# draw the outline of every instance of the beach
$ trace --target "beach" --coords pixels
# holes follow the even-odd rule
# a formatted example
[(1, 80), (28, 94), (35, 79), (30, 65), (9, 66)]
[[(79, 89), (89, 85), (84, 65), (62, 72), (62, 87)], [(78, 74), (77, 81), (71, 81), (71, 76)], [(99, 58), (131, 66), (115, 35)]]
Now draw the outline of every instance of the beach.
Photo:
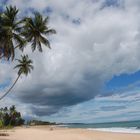
[(29, 127), (19, 127), (12, 129), (4, 131), (2, 130), (1, 129), (1, 133), (6, 133), (10, 136), (0, 136), (0, 140), (140, 140), (140, 134), (136, 134), (120, 133), (106, 132), (91, 130), (82, 129), (64, 128), (53, 126), (33, 126)]

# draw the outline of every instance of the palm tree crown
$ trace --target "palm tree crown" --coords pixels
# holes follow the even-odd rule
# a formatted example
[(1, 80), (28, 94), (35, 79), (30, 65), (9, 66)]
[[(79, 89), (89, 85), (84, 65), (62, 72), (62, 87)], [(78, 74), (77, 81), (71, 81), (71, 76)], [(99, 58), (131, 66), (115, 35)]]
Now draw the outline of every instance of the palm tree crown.
[(10, 92), (17, 82), (21, 75), (22, 74), (26, 75), (26, 76), (30, 73), (33, 68), (32, 64), (32, 60), (29, 59), (28, 55), (23, 55), (22, 57), (21, 55), (21, 60), (19, 59), (17, 59), (19, 63), (19, 64), (14, 67), (17, 68), (18, 68), (18, 76), (13, 84), (8, 90), (7, 92), (3, 94), (4, 95), (0, 97), (0, 101), (2, 99)]
[(15, 48), (18, 48), (22, 50), (22, 52), (26, 44), (27, 43), (31, 43), (32, 49), (32, 51), (36, 50), (37, 47), (39, 51), (42, 52), (42, 44), (50, 48), (50, 43), (46, 35), (53, 34), (57, 33), (56, 32), (54, 29), (50, 29), (47, 24), (48, 24), (49, 19), (48, 17), (44, 18), (43, 17), (40, 13), (36, 12), (34, 13), (34, 17), (30, 17), (30, 18), (27, 17), (20, 20), (17, 18), (18, 10), (16, 7), (11, 6), (7, 7), (6, 6), (6, 10), (4, 12), (0, 13), (0, 59), (4, 57), (5, 58), (13, 60), (15, 57)]
[(19, 63), (19, 64), (14, 67), (20, 69), (18, 71), (18, 75), (19, 75), (23, 74), (27, 76), (28, 74), (29, 73), (30, 73), (33, 68), (32, 64), (32, 60), (29, 59), (28, 55), (25, 55), (21, 56), (21, 59), (17, 59)]
[(11, 58), (13, 60), (15, 56), (15, 47), (23, 48), (23, 46), (24, 46), (26, 42), (24, 38), (20, 35), (20, 31), (21, 29), (20, 24), (23, 22), (19, 20), (17, 20), (18, 9), (15, 7), (9, 6), (11, 7), (6, 7), (6, 9), (0, 16), (0, 57), (4, 57), (8, 59), (9, 60)]
[(53, 29), (49, 29), (47, 26), (49, 18), (48, 17), (44, 18), (42, 16), (40, 13), (36, 12), (35, 14), (34, 12), (34, 18), (26, 18), (24, 19), (25, 23), (25, 25), (23, 29), (22, 35), (26, 38), (28, 42), (31, 42), (32, 50), (33, 52), (36, 48), (36, 46), (41, 53), (42, 51), (42, 44), (43, 44), (51, 49), (50, 44), (47, 38), (45, 38), (45, 35), (54, 34), (57, 32)]

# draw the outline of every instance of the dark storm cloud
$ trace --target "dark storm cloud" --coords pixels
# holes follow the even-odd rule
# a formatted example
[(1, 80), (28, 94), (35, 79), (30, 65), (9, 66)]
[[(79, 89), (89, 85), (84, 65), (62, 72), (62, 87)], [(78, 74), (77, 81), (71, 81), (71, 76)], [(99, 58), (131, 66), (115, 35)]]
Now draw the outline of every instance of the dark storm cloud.
[[(87, 76), (87, 77), (82, 80), (84, 81), (80, 81), (80, 83), (75, 84), (71, 87), (68, 83), (64, 83), (66, 84), (60, 86), (56, 85), (48, 86), (43, 84), (33, 85), (31, 84), (29, 85), (34, 88), (29, 89), (21, 89), (23, 90), (19, 92), (21, 93), (16, 95), (21, 102), (26, 103), (33, 105), (37, 105), (31, 108), (33, 113), (37, 115), (49, 115), (58, 112), (61, 108), (70, 106), (89, 100), (95, 97), (100, 92), (99, 87), (100, 86), (99, 82), (95, 83), (92, 82), (93, 78), (92, 76), (90, 77)], [(68, 81), (71, 82), (71, 80)], [(95, 75), (94, 78), (96, 77)]]
[[(78, 0), (75, 4), (75, 0), (54, 0), (38, 0), (28, 0), (25, 5), (25, 0), (10, 0), (9, 4), (17, 5), (21, 11), (25, 11), (31, 7), (43, 13), (47, 6), (51, 7), (53, 10), (50, 17), (50, 27), (56, 28), (57, 34), (51, 38), (52, 49), (50, 50), (44, 48), (41, 54), (30, 52), (27, 46), (25, 52), (29, 53), (34, 62), (34, 71), (26, 78), (23, 77), (19, 80), (13, 95), (22, 103), (35, 115), (42, 116), (52, 114), (57, 112), (64, 107), (67, 107), (81, 103), (89, 100), (100, 94), (104, 84), (108, 81), (115, 75), (119, 75), (126, 72), (128, 74), (133, 73), (140, 69), (140, 46), (139, 48), (140, 40), (140, 16), (135, 17), (136, 13), (138, 15), (137, 11), (139, 3), (138, 0), (129, 0), (125, 1), (125, 8), (128, 10), (123, 10), (114, 5), (116, 5), (110, 1), (108, 1), (110, 6), (106, 6), (101, 11), (101, 8), (106, 1), (104, 0), (82, 0)], [(3, 76), (10, 72), (3, 68), (0, 73)], [(74, 23), (70, 20), (64, 17), (64, 15), (69, 15), (71, 19), (76, 19)], [(115, 93), (109, 93), (109, 95), (113, 95)], [(27, 112), (27, 109), (24, 110)]]
[(48, 116), (57, 112), (58, 112), (61, 107), (57, 106), (41, 107), (33, 106), (32, 108), (31, 106), (32, 113), (37, 115), (38, 116), (46, 116), (47, 115)]

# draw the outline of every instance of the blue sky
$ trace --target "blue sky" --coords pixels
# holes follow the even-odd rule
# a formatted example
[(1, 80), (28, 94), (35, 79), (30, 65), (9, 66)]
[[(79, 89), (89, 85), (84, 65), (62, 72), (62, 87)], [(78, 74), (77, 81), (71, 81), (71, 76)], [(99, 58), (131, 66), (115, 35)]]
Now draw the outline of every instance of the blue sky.
[(135, 72), (131, 74), (122, 74), (118, 76), (114, 76), (110, 81), (106, 83), (106, 86), (107, 90), (112, 90), (120, 88), (125, 87), (140, 80), (139, 78), (140, 76), (140, 71), (136, 71), (138, 72)]
[[(56, 28), (57, 34), (49, 38), (52, 46), (51, 50), (44, 48), (42, 54), (37, 52), (32, 53), (29, 45), (25, 51), (30, 55), (34, 62), (34, 71), (27, 77), (22, 76), (11, 94), (2, 101), (1, 106), (10, 105), (15, 104), (22, 113), (25, 118), (33, 118), (61, 122), (85, 122), (89, 123), (96, 122), (122, 121), (133, 120), (140, 120), (140, 87), (140, 46), (140, 18), (139, 14), (140, 10), (140, 2), (136, 0), (77, 0), (76, 4), (74, 0), (67, 0), (67, 4), (64, 0), (43, 0), (37, 1), (33, 0), (29, 1), (23, 0), (8, 0), (6, 1), (1, 2), (1, 9), (3, 9), (5, 5), (16, 5), (20, 10), (19, 17), (25, 16), (32, 16), (34, 11), (39, 11), (45, 16), (49, 15), (50, 18), (49, 27)], [(2, 62), (0, 65), (1, 69), (0, 74), (0, 85), (1, 95), (16, 78), (16, 71), (13, 69), (15, 62), (11, 64)]]

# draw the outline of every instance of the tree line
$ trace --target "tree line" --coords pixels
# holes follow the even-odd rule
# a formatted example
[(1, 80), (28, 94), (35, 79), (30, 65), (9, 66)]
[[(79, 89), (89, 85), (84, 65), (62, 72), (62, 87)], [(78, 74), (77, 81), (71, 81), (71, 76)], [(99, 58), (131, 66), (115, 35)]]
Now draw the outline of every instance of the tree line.
[(12, 106), (8, 108), (9, 107), (0, 108), (0, 128), (6, 127), (9, 126), (19, 126), (24, 124), (24, 120), (21, 115), (21, 113), (17, 111), (15, 106), (14, 105)]
[(46, 121), (36, 120), (29, 120), (31, 121), (27, 121), (27, 125), (31, 126), (38, 125), (57, 125), (57, 123), (53, 122)]

